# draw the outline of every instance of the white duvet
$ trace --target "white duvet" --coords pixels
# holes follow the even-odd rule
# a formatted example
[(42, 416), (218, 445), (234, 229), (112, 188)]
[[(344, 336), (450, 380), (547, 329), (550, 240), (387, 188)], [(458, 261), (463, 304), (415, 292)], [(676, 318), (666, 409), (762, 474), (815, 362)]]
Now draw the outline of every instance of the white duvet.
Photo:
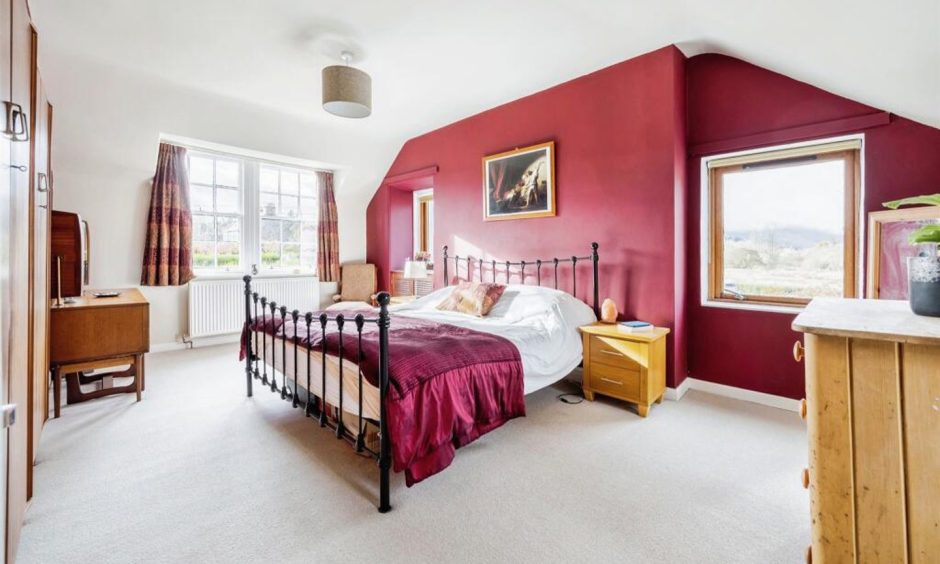
[(487, 317), (480, 317), (454, 312), (437, 310), (437, 305), (453, 291), (454, 287), (445, 287), (410, 303), (389, 308), (399, 315), (442, 322), (504, 337), (513, 343), (520, 352), (524, 370), (525, 394), (531, 393), (559, 381), (577, 367), (582, 358), (582, 343), (577, 327), (597, 321), (594, 312), (588, 305), (569, 294), (553, 289), (528, 285), (508, 285), (502, 296)]

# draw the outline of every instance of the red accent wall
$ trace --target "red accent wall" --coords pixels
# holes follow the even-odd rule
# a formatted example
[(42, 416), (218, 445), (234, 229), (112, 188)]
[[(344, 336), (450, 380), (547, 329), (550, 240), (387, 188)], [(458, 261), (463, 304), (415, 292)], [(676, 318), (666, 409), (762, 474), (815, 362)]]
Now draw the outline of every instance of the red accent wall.
[[(684, 206), (685, 192), (684, 56), (672, 45), (481, 113), (406, 142), (390, 169), (390, 177), (437, 164), (439, 169), (435, 179), (435, 250), (447, 243), (451, 254), (510, 260), (590, 255), (590, 242), (598, 242), (601, 259), (600, 298), (613, 297), (624, 317), (645, 319), (674, 329), (669, 342), (669, 385), (674, 385), (674, 374), (685, 375), (684, 326), (685, 272), (682, 251), (685, 240)], [(482, 156), (553, 139), (556, 144), (557, 217), (483, 222)], [(400, 238), (413, 236), (398, 229), (386, 230), (387, 218), (395, 216), (394, 189), (385, 182), (369, 206), (368, 260), (377, 264), (382, 272), (398, 267)], [(577, 295), (589, 302), (592, 293), (589, 261), (579, 266)], [(570, 291), (570, 270), (565, 270), (561, 286)], [(435, 268), (436, 286), (443, 285), (442, 269)], [(387, 232), (389, 241), (373, 240)]]
[[(789, 329), (795, 315), (713, 308), (700, 306), (700, 155), (688, 159), (688, 289), (688, 357), (690, 375), (699, 379), (794, 398), (804, 397), (803, 367), (791, 359), (792, 344), (801, 336)], [(774, 131), (872, 114), (877, 110), (733, 58), (708, 54), (687, 60), (688, 136), (690, 146), (764, 134), (771, 140)], [(910, 195), (937, 192), (940, 186), (940, 130), (891, 115), (890, 124), (856, 132), (865, 134), (864, 155), (864, 208), (866, 212), (881, 209), (881, 202)]]
[[(789, 329), (794, 315), (713, 308), (700, 306), (700, 155), (687, 156), (690, 150), (717, 144), (726, 151), (807, 139), (785, 137), (802, 131), (825, 137), (854, 132), (838, 124), (878, 123), (875, 109), (733, 58), (708, 54), (687, 59), (673, 45), (573, 80), (438, 129), (406, 142), (390, 169), (389, 178), (435, 166), (435, 249), (448, 243), (452, 254), (514, 259), (588, 253), (590, 241), (600, 242), (602, 296), (616, 300), (622, 317), (643, 319), (674, 328), (669, 340), (669, 386), (675, 386), (689, 374), (700, 379), (793, 398), (804, 396), (803, 368), (791, 358), (791, 348), (798, 335)], [(864, 129), (864, 211), (879, 210), (881, 201), (940, 190), (940, 130), (892, 115), (889, 123)], [(557, 218), (483, 222), (481, 156), (551, 139), (556, 141)], [(385, 285), (389, 267), (399, 268), (412, 237), (411, 229), (393, 224), (404, 203), (392, 182), (385, 182), (368, 207), (367, 258), (378, 265)], [(589, 265), (579, 277), (578, 296), (590, 299)], [(436, 285), (444, 283), (438, 267)]]

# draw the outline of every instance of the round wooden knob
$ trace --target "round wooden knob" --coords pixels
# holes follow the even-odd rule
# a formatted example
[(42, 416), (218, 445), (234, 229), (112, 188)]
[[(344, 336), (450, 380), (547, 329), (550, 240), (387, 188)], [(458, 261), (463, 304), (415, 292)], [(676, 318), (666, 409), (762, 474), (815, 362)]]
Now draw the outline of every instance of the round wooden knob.
[(804, 349), (803, 345), (801, 341), (795, 341), (793, 348), (793, 356), (796, 362), (801, 362), (803, 358), (804, 354)]
[(809, 470), (806, 468), (804, 468), (801, 475), (801, 479), (804, 489), (808, 489), (809, 487)]
[(805, 398), (800, 400), (799, 409), (799, 413), (801, 420), (805, 420), (807, 416), (807, 401)]
[(812, 547), (811, 545), (807, 547), (805, 555), (805, 559), (807, 564), (812, 564)]

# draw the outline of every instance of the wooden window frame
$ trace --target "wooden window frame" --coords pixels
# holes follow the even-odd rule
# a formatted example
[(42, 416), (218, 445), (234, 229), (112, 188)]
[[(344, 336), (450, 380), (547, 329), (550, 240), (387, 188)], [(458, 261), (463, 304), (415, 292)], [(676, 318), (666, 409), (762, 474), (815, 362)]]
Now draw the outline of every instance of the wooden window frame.
[[(819, 152), (803, 151), (801, 157), (788, 156), (785, 150), (772, 150), (756, 154), (745, 163), (708, 166), (708, 239), (707, 291), (706, 296), (708, 301), (729, 304), (801, 308), (812, 299), (781, 296), (771, 296), (744, 294), (734, 295), (724, 290), (723, 176), (731, 172), (738, 172), (753, 164), (763, 163), (773, 167), (796, 166), (807, 163), (807, 156), (817, 163), (841, 159), (845, 162), (844, 212), (843, 297), (852, 298), (857, 297), (859, 211), (861, 184), (861, 147), (830, 151), (826, 151), (826, 144), (819, 144)], [(779, 161), (779, 165), (770, 165), (775, 161)]]

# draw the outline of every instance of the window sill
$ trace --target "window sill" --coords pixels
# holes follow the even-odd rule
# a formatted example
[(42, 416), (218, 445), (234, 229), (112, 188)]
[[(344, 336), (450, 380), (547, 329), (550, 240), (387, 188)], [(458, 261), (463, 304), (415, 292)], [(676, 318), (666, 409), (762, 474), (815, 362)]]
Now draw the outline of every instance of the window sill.
[(701, 300), (702, 307), (751, 311), (797, 315), (804, 311), (805, 305), (780, 305), (739, 302), (712, 300)]
[[(252, 279), (283, 278), (318, 278), (317, 274), (312, 272), (264, 272), (256, 275), (252, 275)], [(244, 277), (246, 273), (209, 272), (205, 273), (201, 273), (197, 272), (194, 280), (203, 280), (207, 281), (216, 280), (240, 280)]]

